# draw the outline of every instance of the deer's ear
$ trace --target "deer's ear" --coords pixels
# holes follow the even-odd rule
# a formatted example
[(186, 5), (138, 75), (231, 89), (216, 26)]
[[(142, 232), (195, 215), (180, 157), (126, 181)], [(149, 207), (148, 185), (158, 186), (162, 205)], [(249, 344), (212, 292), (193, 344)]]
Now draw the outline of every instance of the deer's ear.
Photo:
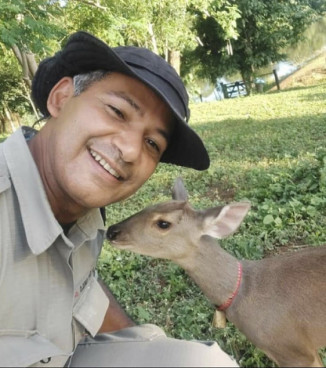
[(205, 217), (203, 223), (203, 235), (208, 235), (218, 239), (222, 239), (230, 235), (236, 231), (242, 222), (250, 208), (250, 202), (240, 202), (236, 203), (232, 203), (223, 207), (221, 211), (219, 206), (214, 213), (214, 209), (207, 210), (204, 214)]
[(176, 178), (172, 189), (172, 199), (176, 200), (187, 201), (188, 201), (188, 194), (183, 181), (181, 177), (177, 177), (179, 178)]

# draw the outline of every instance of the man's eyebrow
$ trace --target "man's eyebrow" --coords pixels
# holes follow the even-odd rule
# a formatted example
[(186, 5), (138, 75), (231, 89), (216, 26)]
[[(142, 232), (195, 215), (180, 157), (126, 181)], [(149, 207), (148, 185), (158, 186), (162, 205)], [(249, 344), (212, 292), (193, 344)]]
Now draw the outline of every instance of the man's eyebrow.
[(139, 106), (129, 95), (124, 92), (120, 91), (112, 91), (108, 93), (115, 96), (116, 96), (123, 99), (124, 100), (132, 107), (136, 110), (141, 112), (141, 110)]
[[(108, 94), (116, 96), (123, 99), (124, 100), (132, 107), (137, 111), (140, 112), (142, 112), (141, 108), (139, 106), (129, 95), (122, 91), (110, 91)], [(166, 131), (168, 130), (161, 129), (157, 129), (158, 133), (163, 136), (163, 137), (168, 143), (170, 140), (171, 136), (171, 132)]]

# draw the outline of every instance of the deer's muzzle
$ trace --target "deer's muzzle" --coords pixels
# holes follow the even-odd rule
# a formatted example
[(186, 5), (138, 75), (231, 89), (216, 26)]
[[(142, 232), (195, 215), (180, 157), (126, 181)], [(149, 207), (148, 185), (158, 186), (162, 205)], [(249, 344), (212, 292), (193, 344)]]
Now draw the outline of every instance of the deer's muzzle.
[(116, 240), (117, 237), (120, 233), (121, 232), (116, 225), (113, 225), (108, 228), (107, 233), (106, 235), (107, 239), (111, 241)]

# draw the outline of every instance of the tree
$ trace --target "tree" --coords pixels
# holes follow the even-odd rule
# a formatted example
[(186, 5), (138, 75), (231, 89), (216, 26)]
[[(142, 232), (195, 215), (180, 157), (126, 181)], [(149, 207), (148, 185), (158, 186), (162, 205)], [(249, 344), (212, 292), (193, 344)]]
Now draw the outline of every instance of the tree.
[(178, 69), (179, 57), (184, 47), (195, 39), (189, 26), (190, 19), (187, 10), (188, 0), (180, 0), (172, 2), (168, 0), (141, 0), (119, 1), (115, 2), (108, 0), (86, 1), (88, 0), (70, 0), (65, 7), (67, 18), (67, 22), (72, 29), (83, 29), (93, 33), (107, 42), (112, 46), (121, 45), (133, 45), (150, 48), (153, 52), (161, 55)]
[(31, 112), (30, 96), (29, 91), (21, 78), (21, 73), (19, 69), (18, 61), (14, 57), (10, 51), (3, 50), (1, 57), (0, 70), (0, 81), (1, 79), (0, 88), (0, 133), (4, 133), (15, 130), (19, 124), (18, 114), (24, 114), (27, 112)]
[[(36, 71), (38, 63), (38, 59), (46, 55), (50, 48), (52, 40), (60, 39), (66, 34), (57, 21), (57, 17), (61, 14), (62, 9), (58, 1), (38, 0), (0, 0), (0, 47), (0, 56), (2, 60), (6, 60), (6, 66), (3, 65), (0, 71), (4, 79), (2, 79), (2, 87), (8, 88), (7, 93), (1, 88), (2, 100), (1, 98), (0, 114), (2, 111), (2, 121), (10, 119), (13, 114), (14, 108), (13, 101), (18, 102), (20, 96), (31, 104), (36, 112), (30, 97), (30, 90), (32, 78)], [(14, 60), (8, 55), (8, 51), (11, 51), (21, 69), (21, 74), (12, 71), (18, 67)], [(17, 79), (13, 84), (13, 77)], [(15, 101), (14, 94), (18, 97)]]
[(49, 50), (49, 40), (57, 38), (63, 37), (65, 33), (61, 27), (57, 24), (56, 17), (61, 13), (61, 7), (58, 1), (38, 0), (2, 0), (0, 3), (0, 41), (7, 49), (11, 49), (21, 66), (24, 81), (29, 87), (31, 84), (31, 80), (37, 68), (37, 62), (34, 54), (43, 55)]
[(195, 4), (188, 9), (193, 14), (194, 22), (194, 32), (196, 33), (197, 45), (196, 49), (187, 49), (185, 55), (185, 61), (183, 65), (183, 74), (190, 76), (192, 74), (196, 75), (200, 78), (207, 78), (214, 82), (218, 76), (221, 76), (236, 69), (230, 62), (229, 54), (232, 50), (228, 50), (229, 40), (238, 38), (237, 24), (236, 21), (240, 16), (240, 14), (237, 6), (229, 1), (214, 0), (206, 2), (205, 7), (200, 4)]
[[(66, 5), (66, 18), (65, 22), (72, 29), (82, 29), (90, 31), (107, 42), (112, 46), (127, 44), (145, 47), (162, 56), (174, 66), (178, 72), (181, 61), (184, 62), (183, 54), (185, 50), (195, 48), (198, 41), (192, 25), (197, 15), (188, 9), (198, 9), (205, 13), (209, 10), (220, 23), (225, 31), (230, 37), (234, 35), (233, 30), (234, 17), (232, 13), (236, 6), (230, 5), (222, 11), (216, 11), (212, 5), (217, 0), (179, 0), (175, 1), (165, 0), (123, 0), (119, 1), (105, 0), (69, 0)], [(219, 0), (219, 3), (228, 4), (228, 0)]]
[(199, 12), (196, 25), (196, 29), (202, 42), (195, 50), (194, 57), (199, 57), (206, 67), (198, 72), (214, 81), (218, 77), (236, 70), (240, 72), (249, 92), (254, 75), (257, 69), (280, 60), (285, 57), (283, 50), (288, 46), (296, 44), (301, 38), (306, 29), (323, 11), (322, 7), (323, 2), (316, 0), (312, 1), (304, 0), (233, 0), (229, 3), (237, 6), (242, 17), (236, 18), (236, 29), (238, 36), (229, 38), (222, 26), (214, 17)]

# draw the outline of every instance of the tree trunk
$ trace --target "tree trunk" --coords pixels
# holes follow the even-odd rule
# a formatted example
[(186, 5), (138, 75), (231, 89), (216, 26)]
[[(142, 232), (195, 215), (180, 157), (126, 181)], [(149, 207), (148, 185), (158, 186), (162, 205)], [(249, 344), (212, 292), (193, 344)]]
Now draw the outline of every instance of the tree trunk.
[(250, 67), (246, 69), (242, 69), (240, 72), (243, 80), (245, 84), (248, 96), (249, 95), (251, 95), (252, 89), (253, 77), (254, 73), (254, 69), (251, 65)]
[(6, 133), (6, 126), (5, 122), (6, 122), (4, 117), (0, 114), (0, 133), (2, 134)]
[(34, 102), (31, 97), (30, 89), (27, 88), (25, 84), (24, 87), (25, 95), (24, 93), (23, 97), (26, 98), (32, 107), (34, 114), (37, 120), (40, 119), (40, 116), (34, 103)]
[(25, 83), (29, 89), (31, 88), (32, 80), (32, 79), (36, 72), (37, 68), (37, 63), (35, 59), (35, 55), (29, 51), (25, 51), (20, 49), (17, 45), (13, 45), (12, 48), (13, 52), (22, 68), (23, 78), (23, 79)]
[(13, 45), (12, 50), (22, 68), (23, 79), (25, 87), (26, 97), (31, 105), (33, 110), (36, 117), (39, 118), (39, 116), (35, 106), (30, 96), (30, 93), (32, 84), (32, 80), (37, 70), (38, 65), (35, 59), (35, 55), (29, 51), (24, 51), (20, 49), (17, 45)]
[(12, 133), (16, 130), (16, 128), (14, 120), (11, 112), (9, 108), (6, 104), (3, 104), (3, 110), (5, 115), (5, 119), (10, 125)]
[(17, 45), (13, 45), (12, 48), (12, 50), (18, 61), (21, 66), (22, 66), (23, 63), (21, 54), (20, 50)]
[(23, 79), (26, 85), (30, 88), (31, 88), (32, 82), (27, 59), (25, 51), (21, 53), (22, 57), (22, 65), (23, 75)]
[(148, 30), (151, 37), (152, 45), (152, 49), (154, 53), (159, 54), (157, 46), (156, 38), (154, 33), (153, 26), (150, 22), (148, 25)]
[(180, 55), (180, 51), (178, 50), (169, 50), (168, 56), (168, 60), (170, 64), (174, 67), (178, 74), (180, 75), (180, 62), (181, 58)]
[(252, 89), (251, 87), (250, 76), (248, 78), (248, 74), (246, 72), (242, 72), (241, 70), (241, 75), (242, 79), (244, 82), (246, 87), (247, 95), (251, 95)]
[(27, 51), (26, 53), (26, 57), (30, 74), (32, 78), (33, 78), (37, 70), (38, 66), (38, 65), (35, 59), (35, 55), (31, 52)]

